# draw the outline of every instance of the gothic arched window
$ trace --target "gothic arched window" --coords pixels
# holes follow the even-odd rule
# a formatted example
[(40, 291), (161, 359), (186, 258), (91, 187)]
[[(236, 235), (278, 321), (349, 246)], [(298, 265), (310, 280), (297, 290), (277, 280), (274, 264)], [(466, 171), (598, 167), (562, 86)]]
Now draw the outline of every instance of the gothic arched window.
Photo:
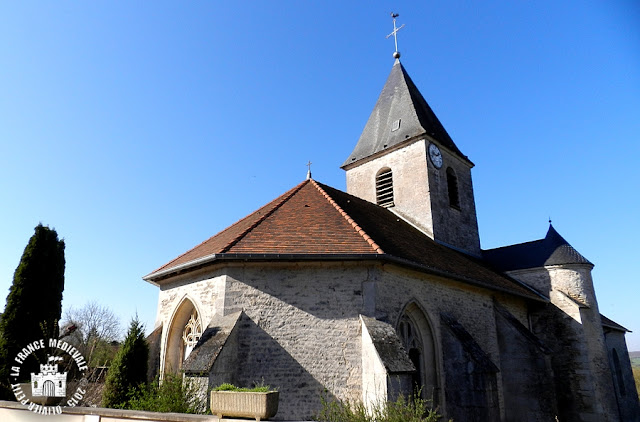
[(393, 182), (392, 177), (392, 172), (390, 168), (383, 168), (377, 173), (376, 178), (376, 203), (381, 206), (386, 207), (390, 207), (394, 206)]
[(449, 201), (449, 205), (454, 208), (460, 209), (459, 193), (458, 188), (458, 184), (457, 177), (454, 171), (451, 167), (448, 167), (446, 171), (447, 183)]
[(171, 372), (176, 373), (182, 368), (183, 363), (199, 341), (203, 331), (202, 317), (193, 303), (189, 298), (185, 297), (179, 304), (172, 315), (170, 324), (168, 326), (165, 343), (162, 350), (161, 373)]
[(420, 337), (419, 331), (411, 319), (406, 315), (402, 317), (399, 326), (399, 333), (409, 357), (416, 368), (416, 372), (412, 375), (412, 382), (415, 390), (419, 391), (423, 388), (423, 383), (422, 379), (424, 370), (422, 361), (423, 349), (423, 343)]
[(184, 328), (182, 335), (183, 346), (182, 353), (182, 360), (186, 359), (200, 339), (202, 332), (202, 325), (197, 311), (194, 308), (187, 323)]
[(440, 402), (440, 391), (436, 365), (435, 344), (431, 326), (425, 314), (416, 303), (410, 303), (405, 309), (397, 325), (397, 332), (407, 353), (409, 358), (417, 370), (412, 375), (412, 381), (414, 392), (419, 392), (422, 397), (426, 399), (433, 400), (433, 404), (436, 405)]

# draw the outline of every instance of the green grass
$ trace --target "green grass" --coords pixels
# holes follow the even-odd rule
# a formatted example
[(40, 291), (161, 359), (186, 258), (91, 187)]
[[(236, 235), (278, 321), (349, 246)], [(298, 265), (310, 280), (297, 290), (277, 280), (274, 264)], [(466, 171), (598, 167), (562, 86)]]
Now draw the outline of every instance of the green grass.
[(239, 387), (233, 385), (228, 383), (224, 383), (219, 386), (212, 388), (211, 391), (222, 391), (245, 392), (265, 392), (274, 391), (274, 389), (267, 385), (257, 385), (251, 388)]
[(640, 368), (640, 357), (633, 357), (635, 358), (631, 358), (631, 363), (632, 367), (637, 368), (635, 367)]
[(633, 369), (633, 373), (635, 381), (636, 390), (638, 394), (638, 395), (640, 399), (640, 368), (638, 367), (634, 367)]

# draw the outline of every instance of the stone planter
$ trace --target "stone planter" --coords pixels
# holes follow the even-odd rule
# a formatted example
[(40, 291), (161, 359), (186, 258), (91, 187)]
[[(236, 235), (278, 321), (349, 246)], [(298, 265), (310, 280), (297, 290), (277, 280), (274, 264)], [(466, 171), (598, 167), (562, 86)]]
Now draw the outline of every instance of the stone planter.
[(279, 392), (275, 391), (267, 392), (248, 392), (226, 391), (211, 391), (210, 406), (213, 415), (217, 415), (220, 419), (224, 416), (237, 417), (254, 418), (258, 421), (270, 418), (276, 415), (278, 408)]

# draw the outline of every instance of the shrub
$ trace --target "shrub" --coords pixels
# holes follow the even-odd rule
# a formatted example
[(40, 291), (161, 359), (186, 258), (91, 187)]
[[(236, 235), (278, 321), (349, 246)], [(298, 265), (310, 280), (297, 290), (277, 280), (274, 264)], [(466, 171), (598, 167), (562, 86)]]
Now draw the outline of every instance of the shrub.
[(125, 407), (129, 397), (128, 393), (131, 389), (135, 389), (146, 382), (147, 378), (148, 345), (144, 336), (144, 330), (142, 325), (136, 317), (131, 323), (127, 336), (121, 348), (117, 353), (107, 374), (102, 404), (104, 407), (121, 408)]
[(129, 395), (129, 400), (125, 406), (125, 408), (133, 410), (143, 410), (159, 412), (167, 412), (197, 414), (206, 412), (206, 403), (201, 400), (198, 385), (188, 378), (184, 379), (179, 375), (167, 373), (161, 382), (157, 379), (153, 382), (134, 389), (130, 390)]
[(443, 417), (437, 413), (437, 409), (432, 409), (429, 401), (423, 399), (418, 396), (407, 398), (400, 395), (396, 401), (389, 402), (378, 405), (374, 405), (370, 412), (362, 402), (336, 401), (327, 402), (323, 397), (322, 402), (323, 408), (317, 419), (322, 422), (437, 422)]
[(219, 386), (212, 388), (211, 391), (223, 391), (246, 392), (268, 392), (276, 390), (265, 384), (259, 384), (251, 388), (239, 387), (228, 383), (224, 383)]

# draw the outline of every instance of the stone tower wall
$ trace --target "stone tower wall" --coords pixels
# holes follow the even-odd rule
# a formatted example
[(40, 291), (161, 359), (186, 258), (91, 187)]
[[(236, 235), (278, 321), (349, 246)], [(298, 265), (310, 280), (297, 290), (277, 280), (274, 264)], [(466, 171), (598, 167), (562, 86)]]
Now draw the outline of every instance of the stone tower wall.
[[(470, 167), (469, 163), (441, 148), (443, 159), (443, 166), (439, 169), (435, 168), (427, 156), (428, 140), (422, 139), (369, 160), (365, 160), (346, 170), (347, 184), (347, 192), (376, 204), (376, 194), (375, 177), (382, 168), (390, 168), (393, 175), (394, 207), (389, 208), (415, 225), (433, 239), (476, 256), (480, 254), (480, 244)], [(453, 169), (457, 177), (460, 209), (450, 207), (446, 173), (448, 166)]]
[(532, 315), (534, 333), (542, 338), (553, 350), (552, 361), (556, 378), (556, 388), (559, 398), (559, 410), (567, 420), (585, 420), (618, 421), (618, 411), (615, 399), (608, 354), (600, 315), (591, 276), (591, 266), (582, 264), (566, 264), (513, 272), (509, 275), (533, 286), (551, 299), (551, 304)]
[[(429, 175), (430, 197), (435, 240), (465, 251), (473, 255), (480, 256), (480, 242), (471, 172), (471, 165), (457, 156), (440, 147), (443, 158), (443, 166), (437, 170), (429, 158), (426, 158)], [(453, 169), (457, 179), (459, 203), (459, 208), (451, 207), (449, 201), (449, 193), (447, 181), (447, 168)]]
[(426, 161), (425, 140), (420, 140), (356, 166), (346, 171), (347, 185), (347, 192), (370, 202), (376, 203), (376, 175), (382, 168), (391, 168), (393, 177), (394, 205), (393, 210), (415, 225), (428, 235), (433, 238), (433, 229), (429, 188)]

